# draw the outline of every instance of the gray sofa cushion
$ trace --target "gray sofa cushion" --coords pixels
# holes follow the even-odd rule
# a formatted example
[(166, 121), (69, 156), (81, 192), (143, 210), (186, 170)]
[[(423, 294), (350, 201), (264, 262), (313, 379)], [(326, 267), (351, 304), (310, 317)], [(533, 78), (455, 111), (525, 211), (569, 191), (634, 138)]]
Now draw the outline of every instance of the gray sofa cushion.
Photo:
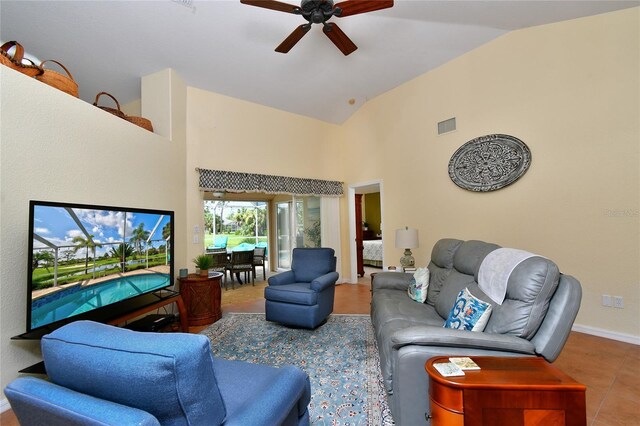
[(493, 304), (493, 312), (486, 327), (485, 332), (503, 334), (510, 334), (527, 339), (531, 339), (538, 329), (547, 312), (550, 300), (556, 290), (560, 276), (558, 266), (548, 259), (536, 256), (525, 260), (514, 269), (508, 281), (505, 300), (501, 305)]
[(473, 276), (463, 274), (455, 270), (453, 270), (448, 276), (435, 304), (435, 310), (444, 320), (448, 317), (451, 310), (460, 291), (467, 287), (468, 287), (472, 294), (477, 297), (486, 300), (483, 294), (479, 294), (471, 288), (475, 282)]
[(430, 281), (428, 289), (426, 303), (434, 306), (442, 287), (454, 264), (454, 255), (462, 243), (462, 240), (452, 239), (441, 239), (433, 247), (431, 255), (431, 260), (428, 266), (430, 273)]
[(441, 286), (438, 296), (435, 301), (435, 307), (438, 314), (444, 318), (447, 318), (453, 306), (459, 292), (467, 287), (474, 296), (483, 300), (491, 303), (491, 301), (482, 291), (477, 288), (476, 281), (477, 271), (486, 255), (499, 247), (498, 245), (472, 240), (461, 243), (453, 256), (453, 270), (449, 272)]
[(501, 247), (499, 245), (480, 241), (470, 240), (461, 244), (454, 256), (454, 262), (453, 267), (460, 272), (474, 277), (479, 269), (482, 262), (489, 253)]

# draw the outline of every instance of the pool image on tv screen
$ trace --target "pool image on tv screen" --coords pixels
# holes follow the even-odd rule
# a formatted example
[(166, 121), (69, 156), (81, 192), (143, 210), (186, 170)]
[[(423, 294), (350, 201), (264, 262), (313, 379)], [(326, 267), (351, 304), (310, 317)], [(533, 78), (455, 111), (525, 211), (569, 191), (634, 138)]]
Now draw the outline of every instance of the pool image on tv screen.
[(173, 211), (167, 211), (93, 206), (31, 201), (30, 206), (30, 228), (29, 266), (30, 270), (28, 312), (29, 320), (28, 331), (54, 323), (172, 285), (172, 247)]

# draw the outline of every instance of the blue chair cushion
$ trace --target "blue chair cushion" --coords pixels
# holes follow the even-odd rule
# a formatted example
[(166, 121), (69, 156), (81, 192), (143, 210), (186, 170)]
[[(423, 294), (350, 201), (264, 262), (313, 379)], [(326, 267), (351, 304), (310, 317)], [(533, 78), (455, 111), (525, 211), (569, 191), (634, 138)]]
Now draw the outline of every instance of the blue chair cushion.
[(306, 282), (310, 282), (314, 279), (327, 273), (335, 271), (336, 266), (335, 251), (331, 248), (294, 248), (292, 255), (292, 264), (291, 269), (295, 274), (295, 281), (301, 283)]
[[(298, 424), (299, 419), (304, 417), (308, 420), (307, 406), (310, 401), (310, 386), (307, 374), (293, 366), (284, 366), (277, 368), (265, 365), (214, 358), (214, 364), (221, 393), (227, 409), (227, 418), (230, 423), (241, 425), (275, 425), (286, 424), (287, 417), (292, 414)], [(296, 404), (292, 407), (294, 400)]]
[(317, 304), (317, 297), (318, 293), (310, 288), (310, 283), (294, 283), (292, 284), (274, 286), (266, 286), (264, 295), (266, 300), (312, 306)]
[(142, 333), (88, 321), (77, 321), (65, 326), (42, 338), (42, 351), (48, 376), (52, 382), (73, 390), (149, 412), (164, 425), (178, 425), (197, 424), (220, 425), (225, 418), (226, 410), (218, 388), (208, 339), (202, 335), (175, 333)]

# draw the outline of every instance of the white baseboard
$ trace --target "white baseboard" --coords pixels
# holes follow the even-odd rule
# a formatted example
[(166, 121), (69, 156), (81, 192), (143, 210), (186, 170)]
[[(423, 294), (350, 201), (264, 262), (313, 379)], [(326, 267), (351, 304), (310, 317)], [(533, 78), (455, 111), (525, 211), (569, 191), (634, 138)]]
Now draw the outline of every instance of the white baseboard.
[(1, 399), (0, 400), (0, 413), (4, 412), (10, 409), (11, 408), (9, 403), (7, 399), (5, 398)]
[(640, 345), (640, 336), (636, 336), (624, 333), (613, 332), (608, 330), (601, 329), (594, 327), (586, 326), (578, 324), (574, 324), (571, 331), (574, 331), (592, 335), (605, 338), (624, 342), (637, 345)]

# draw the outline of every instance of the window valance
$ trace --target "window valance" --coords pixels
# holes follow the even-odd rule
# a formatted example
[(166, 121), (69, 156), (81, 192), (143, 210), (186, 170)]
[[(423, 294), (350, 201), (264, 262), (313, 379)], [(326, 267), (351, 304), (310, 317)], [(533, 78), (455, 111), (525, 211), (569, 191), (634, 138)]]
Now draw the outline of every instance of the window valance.
[(343, 183), (339, 181), (334, 181), (260, 174), (203, 169), (198, 168), (200, 190), (215, 192), (255, 192), (271, 194), (286, 194), (310, 196), (343, 196)]

